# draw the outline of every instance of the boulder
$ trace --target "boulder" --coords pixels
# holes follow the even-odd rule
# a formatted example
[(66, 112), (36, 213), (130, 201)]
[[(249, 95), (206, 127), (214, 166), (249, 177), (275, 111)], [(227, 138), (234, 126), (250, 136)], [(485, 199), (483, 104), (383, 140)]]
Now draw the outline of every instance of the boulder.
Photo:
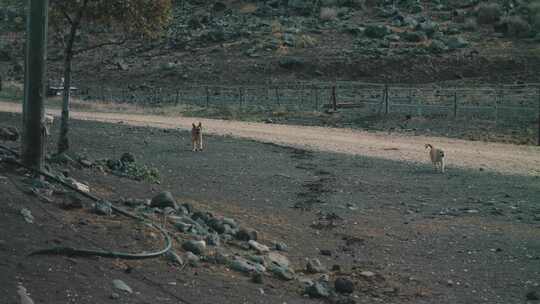
[(161, 193), (152, 198), (150, 206), (152, 207), (159, 208), (163, 208), (170, 207), (176, 209), (174, 210), (178, 209), (177, 203), (172, 195), (169, 191), (164, 191), (166, 192), (161, 192)]

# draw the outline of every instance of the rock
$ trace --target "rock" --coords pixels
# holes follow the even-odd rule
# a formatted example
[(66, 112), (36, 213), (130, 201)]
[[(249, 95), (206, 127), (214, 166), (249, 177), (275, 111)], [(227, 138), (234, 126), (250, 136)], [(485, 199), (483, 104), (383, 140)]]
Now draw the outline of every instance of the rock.
[(529, 291), (526, 295), (526, 299), (529, 301), (536, 301), (540, 300), (540, 296), (538, 292), (533, 290), (534, 291)]
[(363, 271), (360, 273), (360, 277), (361, 276), (365, 278), (371, 278), (375, 276), (375, 273), (374, 273), (370, 271)]
[(197, 255), (200, 255), (204, 253), (206, 249), (206, 245), (205, 241), (201, 241), (189, 240), (187, 241), (186, 241), (182, 244), (182, 248), (187, 251), (191, 252)]
[(391, 30), (385, 25), (370, 25), (368, 26), (367, 26), (364, 32), (367, 37), (375, 39), (379, 39), (384, 37), (387, 35), (391, 34)]
[(113, 212), (112, 208), (112, 204), (110, 202), (103, 200), (102, 200), (93, 204), (93, 209), (96, 214), (101, 215), (107, 216), (111, 216)]
[(448, 47), (442, 41), (438, 40), (432, 40), (429, 46), (429, 50), (434, 53), (440, 53), (444, 52), (448, 50)]
[(290, 266), (290, 262), (288, 258), (278, 253), (274, 252), (270, 252), (267, 257), (269, 264), (275, 264), (282, 267), (288, 267)]
[(237, 228), (238, 226), (238, 225), (234, 219), (230, 218), (223, 218), (222, 220), (223, 224), (229, 225), (232, 228)]
[(230, 264), (230, 268), (237, 271), (245, 273), (259, 272), (263, 272), (267, 270), (264, 266), (257, 263), (252, 262), (240, 257), (236, 257)]
[(193, 267), (195, 267), (199, 265), (200, 260), (199, 256), (196, 255), (190, 251), (189, 250), (186, 254), (186, 259), (189, 265)]
[(27, 292), (27, 289), (21, 285), (18, 286), (17, 294), (19, 295), (20, 299), (20, 304), (34, 304), (34, 301), (32, 300)]
[(252, 240), (256, 241), (258, 238), (258, 232), (255, 230), (251, 229), (241, 228), (235, 235), (236, 239), (243, 241), (248, 241)]
[(320, 254), (324, 256), (331, 256), (332, 254), (331, 250), (323, 249), (321, 251), (320, 249)]
[(152, 198), (150, 206), (153, 207), (161, 208), (170, 207), (176, 209), (174, 210), (178, 209), (177, 204), (174, 198), (170, 192), (168, 191), (164, 191), (166, 192), (161, 192), (161, 193)]
[(274, 246), (275, 250), (280, 251), (287, 252), (288, 250), (288, 245), (283, 242), (277, 242), (273, 244), (275, 245)]
[(326, 272), (326, 270), (324, 266), (322, 264), (319, 259), (310, 259), (307, 264), (306, 269), (308, 273), (321, 273)]
[(333, 264), (331, 269), (332, 271), (337, 272), (341, 271), (341, 266), (337, 264)]
[(344, 278), (337, 278), (335, 282), (335, 289), (338, 293), (347, 294), (353, 293), (354, 289), (354, 284), (350, 279)]
[(211, 218), (207, 223), (210, 228), (211, 228), (215, 231), (220, 234), (224, 234), (226, 231), (226, 229), (224, 221), (217, 218)]
[(184, 265), (184, 261), (183, 260), (177, 253), (172, 250), (169, 250), (165, 255), (168, 260), (173, 263), (179, 265), (177, 266), (182, 266)]
[(277, 265), (271, 265), (269, 269), (275, 275), (279, 278), (286, 281), (294, 280), (295, 276), (295, 274), (293, 270), (292, 270), (288, 267), (284, 267)]
[(248, 243), (249, 247), (253, 249), (260, 253), (265, 253), (270, 251), (269, 247), (265, 245), (261, 244), (256, 241), (252, 240), (251, 239)]
[(120, 295), (117, 293), (113, 293), (115, 292), (111, 293), (110, 298), (111, 299), (116, 300), (120, 298)]
[(22, 208), (20, 211), (20, 213), (23, 217), (26, 222), (32, 224), (34, 222), (34, 218), (30, 210), (26, 208)]
[(328, 287), (323, 283), (319, 282), (315, 282), (313, 285), (306, 287), (305, 292), (309, 297), (314, 298), (326, 298), (330, 296), (330, 293)]
[(113, 287), (118, 290), (120, 290), (131, 294), (133, 291), (126, 283), (121, 280), (118, 279), (114, 279), (112, 283), (113, 283)]

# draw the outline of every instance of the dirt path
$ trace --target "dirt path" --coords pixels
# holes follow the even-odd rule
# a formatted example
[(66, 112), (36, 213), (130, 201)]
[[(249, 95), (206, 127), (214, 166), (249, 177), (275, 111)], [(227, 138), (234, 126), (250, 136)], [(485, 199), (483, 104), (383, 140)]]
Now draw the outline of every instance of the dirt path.
[[(323, 151), (360, 155), (407, 162), (427, 162), (428, 157), (424, 149), (424, 144), (429, 143), (442, 148), (446, 151), (449, 170), (453, 167), (470, 168), (481, 168), (506, 174), (527, 175), (540, 175), (540, 148), (533, 146), (521, 146), (506, 144), (468, 141), (437, 137), (411, 136), (396, 134), (377, 133), (346, 129), (281, 125), (184, 117), (171, 117), (150, 115), (72, 111), (70, 116), (74, 119), (116, 123), (122, 122), (133, 126), (148, 126), (164, 128), (171, 128), (190, 129), (192, 122), (201, 121), (207, 133), (218, 135), (227, 135), (259, 141)], [(20, 105), (0, 102), (0, 111), (7, 112), (21, 112)], [(59, 110), (47, 110), (54, 115), (61, 115)], [(212, 149), (210, 141), (208, 148)]]

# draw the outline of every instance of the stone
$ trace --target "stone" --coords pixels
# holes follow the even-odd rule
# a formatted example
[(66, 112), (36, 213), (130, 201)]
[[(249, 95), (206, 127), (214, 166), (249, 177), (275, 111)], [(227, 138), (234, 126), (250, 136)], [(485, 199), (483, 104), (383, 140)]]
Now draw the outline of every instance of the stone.
[(206, 245), (205, 241), (201, 241), (189, 240), (187, 241), (186, 241), (182, 244), (182, 248), (187, 251), (191, 252), (197, 255), (200, 255), (204, 253), (206, 249)]
[(150, 206), (152, 207), (163, 208), (170, 207), (175, 209), (176, 210), (178, 208), (175, 200), (171, 193), (168, 191), (164, 191), (166, 192), (161, 192), (161, 193), (152, 198)]
[(34, 218), (30, 210), (26, 208), (22, 208), (20, 211), (20, 213), (23, 217), (26, 222), (32, 224), (34, 222)]
[(321, 251), (320, 249), (320, 254), (324, 256), (332, 256), (332, 252), (331, 250), (323, 249)]
[(269, 262), (269, 264), (274, 264), (283, 267), (288, 267), (290, 266), (290, 262), (288, 258), (278, 253), (274, 252), (270, 252), (269, 254), (268, 252), (267, 258)]
[(249, 261), (241, 257), (235, 257), (235, 258), (230, 264), (230, 268), (237, 271), (245, 273), (260, 272), (264, 272), (267, 270), (264, 266), (254, 262)]
[(335, 289), (338, 293), (347, 294), (353, 293), (354, 289), (354, 284), (350, 279), (344, 278), (337, 278), (335, 282)]
[(370, 271), (363, 271), (360, 273), (360, 277), (361, 276), (365, 278), (371, 278), (375, 276), (375, 273), (374, 273)]
[(226, 254), (219, 250), (218, 250), (213, 254), (214, 261), (216, 264), (225, 265), (229, 263), (229, 255)]
[(116, 300), (120, 298), (120, 295), (117, 293), (113, 292), (112, 294), (111, 292), (110, 299)]
[(93, 204), (93, 209), (96, 214), (101, 215), (107, 216), (111, 216), (113, 212), (112, 208), (112, 204), (110, 202), (103, 200), (102, 200)]
[(114, 279), (112, 283), (113, 283), (113, 287), (118, 290), (126, 292), (131, 294), (133, 291), (126, 283), (121, 280), (118, 279)]
[(227, 225), (228, 225), (232, 228), (237, 228), (238, 226), (238, 225), (235, 220), (231, 218), (226, 218), (226, 217), (222, 219), (222, 222)]
[(288, 245), (283, 242), (277, 242), (273, 244), (275, 245), (274, 246), (275, 250), (285, 252), (289, 251), (288, 250)]
[(405, 41), (412, 42), (421, 42), (427, 39), (426, 34), (422, 32), (404, 32), (402, 35), (402, 36)]
[(248, 243), (249, 247), (253, 249), (260, 253), (265, 253), (270, 251), (269, 247), (265, 245), (261, 244), (254, 240), (250, 240)]
[(172, 263), (179, 265), (177, 266), (182, 266), (184, 265), (184, 261), (183, 260), (177, 253), (172, 250), (169, 250), (165, 255), (168, 260)]
[(186, 254), (186, 259), (189, 265), (193, 267), (199, 266), (198, 265), (200, 261), (200, 257), (190, 251), (189, 250)]
[(257, 240), (258, 238), (258, 233), (256, 230), (252, 229), (241, 228), (235, 235), (236, 239), (243, 241)]
[(330, 293), (328, 287), (323, 283), (319, 282), (315, 282), (313, 285), (306, 287), (305, 292), (309, 297), (314, 298), (326, 298), (330, 296)]
[(326, 272), (326, 269), (322, 264), (319, 259), (310, 259), (307, 264), (306, 267), (307, 272), (310, 273), (321, 273)]
[(211, 218), (211, 219), (207, 221), (208, 226), (218, 233), (220, 234), (224, 234), (226, 231), (226, 227), (224, 221), (216, 218)]
[(32, 300), (27, 292), (27, 290), (24, 286), (20, 285), (18, 287), (17, 294), (19, 295), (20, 299), (20, 304), (34, 304), (34, 301)]
[(295, 276), (295, 274), (293, 270), (288, 267), (284, 267), (277, 265), (271, 265), (269, 268), (272, 273), (279, 278), (283, 280), (288, 281), (294, 280)]

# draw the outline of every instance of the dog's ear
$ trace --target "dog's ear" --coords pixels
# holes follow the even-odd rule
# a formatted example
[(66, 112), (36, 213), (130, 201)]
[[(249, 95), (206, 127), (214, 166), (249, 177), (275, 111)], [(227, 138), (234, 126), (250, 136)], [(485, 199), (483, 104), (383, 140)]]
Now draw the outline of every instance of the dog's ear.
[(202, 123), (200, 121), (198, 126), (201, 127), (202, 127)]
[(193, 128), (197, 128), (196, 127), (195, 123), (192, 124)]

